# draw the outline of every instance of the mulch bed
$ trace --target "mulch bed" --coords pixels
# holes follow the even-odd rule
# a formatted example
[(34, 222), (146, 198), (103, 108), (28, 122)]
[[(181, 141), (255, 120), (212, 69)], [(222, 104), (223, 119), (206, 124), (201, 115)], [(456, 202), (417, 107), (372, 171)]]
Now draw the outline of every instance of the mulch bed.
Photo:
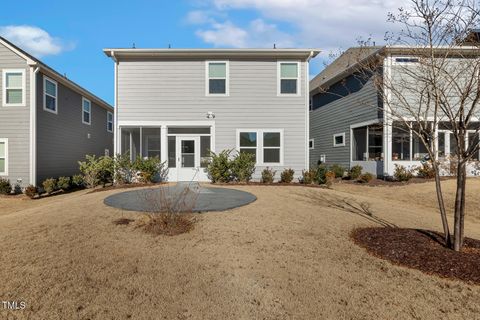
[(456, 252), (445, 247), (442, 235), (437, 232), (423, 230), (392, 228), (361, 228), (353, 231), (351, 234), (353, 241), (358, 245), (365, 248), (370, 254), (389, 261), (395, 264), (418, 270), (428, 274), (439, 276), (443, 278), (454, 279), (475, 284), (480, 285), (480, 241), (469, 238), (465, 238), (465, 244), (462, 252)]
[(105, 187), (93, 189), (86, 194), (88, 194), (107, 191), (121, 189), (126, 189), (135, 188), (157, 186), (166, 184), (168, 183), (162, 182), (158, 183), (135, 183), (116, 185), (110, 185)]
[(279, 182), (269, 183), (254, 182), (242, 183), (238, 182), (222, 183), (217, 182), (215, 183), (210, 183), (211, 185), (222, 186), (293, 186), (300, 187), (321, 188), (328, 188), (324, 185), (312, 184), (304, 184), (296, 182), (288, 183), (283, 183)]

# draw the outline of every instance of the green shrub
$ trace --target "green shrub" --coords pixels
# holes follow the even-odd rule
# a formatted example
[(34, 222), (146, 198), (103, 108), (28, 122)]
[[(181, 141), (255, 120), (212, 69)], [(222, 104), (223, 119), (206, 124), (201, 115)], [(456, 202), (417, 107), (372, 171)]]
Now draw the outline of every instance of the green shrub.
[(42, 184), (43, 188), (47, 194), (50, 194), (55, 191), (57, 186), (57, 182), (55, 179), (51, 178), (44, 180)]
[(83, 188), (84, 186), (84, 179), (82, 175), (74, 175), (71, 180), (72, 186), (76, 188)]
[(276, 173), (277, 172), (273, 170), (268, 167), (264, 169), (261, 174), (261, 182), (269, 184), (274, 182), (274, 177)]
[(394, 176), (395, 180), (402, 182), (404, 182), (409, 181), (412, 177), (413, 179), (413, 174), (411, 170), (409, 170), (404, 166), (396, 164), (395, 163)]
[(32, 199), (38, 194), (38, 188), (36, 186), (32, 185), (28, 185), (25, 189), (24, 194), (25, 192), (25, 195)]
[(363, 183), (368, 183), (374, 178), (372, 174), (367, 172), (368, 173), (361, 174), (357, 179), (358, 182)]
[(117, 154), (114, 160), (114, 176), (117, 184), (125, 184), (132, 183), (136, 176), (137, 170), (135, 169), (133, 164), (128, 153), (122, 154)]
[(430, 163), (426, 162), (425, 161), (422, 165), (416, 168), (417, 174), (418, 177), (426, 179), (431, 179), (435, 178), (435, 171), (433, 167)]
[(281, 174), (280, 181), (283, 183), (291, 183), (293, 180), (295, 171), (293, 169), (289, 168), (290, 169), (284, 169), (284, 170)]
[(338, 178), (342, 178), (344, 175), (346, 170), (345, 169), (345, 168), (337, 164), (334, 164), (329, 167), (329, 171), (331, 171), (335, 173), (335, 177)]
[(161, 168), (164, 164), (160, 160), (158, 157), (154, 157), (148, 158), (137, 157), (133, 164), (133, 168), (138, 171), (139, 178), (140, 182), (145, 183), (149, 183), (154, 182)]
[(108, 156), (102, 156), (97, 160), (98, 172), (98, 182), (103, 186), (107, 185), (105, 184), (113, 183), (114, 172), (114, 168), (115, 162), (113, 158)]
[(65, 191), (69, 189), (71, 185), (71, 178), (69, 177), (59, 177), (57, 183), (57, 188)]
[(238, 182), (243, 182), (247, 183), (251, 180), (252, 176), (255, 171), (255, 157), (253, 154), (242, 152), (238, 152), (235, 157), (231, 163), (231, 170), (233, 179)]
[(335, 172), (331, 171), (327, 171), (325, 174), (325, 185), (330, 188), (332, 186), (335, 181), (337, 176)]
[(359, 165), (355, 165), (349, 170), (349, 174), (348, 175), (350, 180), (356, 180), (362, 173), (363, 167)]
[(5, 179), (0, 177), (0, 194), (5, 195), (10, 194), (12, 190), (12, 187), (9, 180)]
[(79, 161), (80, 170), (83, 175), (84, 183), (85, 187), (90, 188), (94, 188), (100, 184), (104, 186), (108, 183), (113, 182), (114, 165), (114, 161), (111, 157), (103, 156), (98, 158), (94, 155), (86, 155), (85, 161)]
[(302, 175), (301, 182), (304, 184), (314, 184), (317, 180), (316, 178), (317, 172), (316, 170), (311, 168), (311, 169), (302, 171)]
[(325, 184), (326, 182), (326, 174), (328, 171), (328, 169), (326, 165), (325, 164), (321, 164), (317, 167), (316, 171), (316, 175), (315, 179), (318, 184)]
[(211, 156), (211, 160), (207, 168), (207, 172), (208, 176), (212, 183), (216, 183), (218, 182), (223, 183), (227, 183), (233, 180), (232, 173), (232, 163), (230, 160), (230, 155), (233, 150), (224, 150), (217, 154), (213, 153), (215, 152), (210, 152)]

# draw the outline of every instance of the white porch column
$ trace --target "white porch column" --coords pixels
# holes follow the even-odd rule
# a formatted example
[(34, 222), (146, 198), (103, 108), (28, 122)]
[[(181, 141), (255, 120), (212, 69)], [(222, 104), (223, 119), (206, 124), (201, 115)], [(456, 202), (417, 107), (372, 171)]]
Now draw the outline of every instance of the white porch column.
[(161, 155), (160, 157), (162, 162), (167, 161), (168, 161), (168, 146), (167, 131), (167, 127), (166, 125), (162, 125), (161, 128), (160, 136), (161, 142)]
[(393, 175), (392, 156), (392, 121), (387, 119), (384, 123), (384, 142), (383, 140), (384, 146), (384, 175), (389, 176)]

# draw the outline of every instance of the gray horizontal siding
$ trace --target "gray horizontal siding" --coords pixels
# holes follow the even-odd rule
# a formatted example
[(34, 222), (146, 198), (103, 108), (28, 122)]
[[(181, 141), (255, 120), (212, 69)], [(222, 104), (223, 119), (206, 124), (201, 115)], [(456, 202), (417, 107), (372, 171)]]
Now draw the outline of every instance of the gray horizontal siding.
[[(25, 60), (0, 43), (0, 138), (8, 138), (9, 151), (9, 174), (6, 178), (15, 184), (18, 178), (22, 180), (21, 186), (25, 186), (29, 184), (30, 148), (29, 150), (30, 134), (30, 75), (29, 68)], [(3, 107), (2, 95), (3, 89), (2, 69), (24, 69), (26, 80), (26, 106), (22, 107)]]

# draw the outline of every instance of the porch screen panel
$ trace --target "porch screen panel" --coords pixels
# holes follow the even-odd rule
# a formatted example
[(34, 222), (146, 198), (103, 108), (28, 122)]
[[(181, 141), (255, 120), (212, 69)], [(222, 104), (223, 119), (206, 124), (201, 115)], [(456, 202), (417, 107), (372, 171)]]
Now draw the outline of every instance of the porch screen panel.
[(352, 157), (354, 161), (362, 161), (366, 160), (367, 144), (367, 127), (362, 127), (360, 128), (356, 128), (352, 130), (353, 134), (353, 140), (352, 153), (353, 151)]
[(160, 128), (142, 128), (142, 156), (150, 158), (156, 157), (161, 158), (161, 145), (160, 132)]
[(410, 132), (409, 128), (399, 123), (394, 123), (392, 130), (392, 160), (396, 161), (401, 160), (410, 161)]

